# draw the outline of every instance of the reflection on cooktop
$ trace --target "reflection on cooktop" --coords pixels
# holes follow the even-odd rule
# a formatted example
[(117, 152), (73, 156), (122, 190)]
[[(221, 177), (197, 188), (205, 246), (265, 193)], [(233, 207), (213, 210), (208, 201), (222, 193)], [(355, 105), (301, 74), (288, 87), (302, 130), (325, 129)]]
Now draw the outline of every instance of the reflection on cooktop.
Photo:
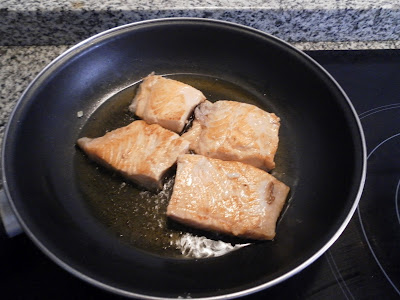
[[(375, 50), (373, 51), (317, 51), (308, 53), (331, 73), (347, 93), (359, 115), (366, 136), (368, 160), (366, 185), (358, 209), (343, 234), (325, 254), (306, 269), (286, 281), (260, 293), (249, 296), (245, 299), (336, 299), (400, 299), (400, 125), (400, 50)], [(13, 239), (7, 239), (2, 232), (0, 238), (0, 258), (2, 259), (1, 272), (8, 275), (2, 279), (1, 295), (17, 295), (21, 299), (44, 298), (70, 299), (75, 297), (94, 299), (120, 299), (121, 297), (104, 292), (74, 277), (57, 266), (41, 253), (24, 234)]]

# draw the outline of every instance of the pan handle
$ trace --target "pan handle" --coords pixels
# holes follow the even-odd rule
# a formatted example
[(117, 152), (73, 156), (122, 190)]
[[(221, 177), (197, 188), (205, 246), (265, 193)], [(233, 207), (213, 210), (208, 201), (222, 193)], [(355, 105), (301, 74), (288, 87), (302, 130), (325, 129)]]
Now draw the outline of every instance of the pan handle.
[(7, 235), (10, 237), (13, 237), (23, 232), (22, 228), (13, 212), (6, 195), (4, 190), (2, 188), (0, 191), (0, 218), (2, 222)]

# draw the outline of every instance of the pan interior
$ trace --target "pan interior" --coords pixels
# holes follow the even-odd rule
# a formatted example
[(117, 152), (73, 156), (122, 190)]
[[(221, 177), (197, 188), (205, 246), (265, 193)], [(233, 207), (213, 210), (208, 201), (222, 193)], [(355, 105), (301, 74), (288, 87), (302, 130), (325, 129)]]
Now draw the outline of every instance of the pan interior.
[[(162, 20), (128, 26), (100, 36), (75, 48), (45, 70), (23, 96), (14, 113), (4, 140), (3, 165), (5, 186), (26, 230), (42, 249), (63, 267), (82, 278), (108, 290), (131, 296), (168, 297), (210, 297), (242, 294), (268, 287), (299, 271), (320, 255), (337, 235), (354, 207), (363, 179), (363, 144), (360, 128), (346, 97), (331, 78), (306, 56), (276, 39), (246, 28), (209, 20)], [(94, 118), (107, 111), (117, 111), (134, 93), (134, 83), (153, 71), (185, 80), (207, 93), (199, 82), (222, 82), (236, 91), (248, 96), (260, 107), (277, 114), (281, 119), (280, 142), (276, 162), (278, 167), (273, 174), (292, 188), (289, 204), (281, 216), (275, 241), (257, 243), (215, 258), (199, 259), (176, 259), (176, 252), (155, 253), (151, 247), (130, 243), (130, 239), (113, 226), (118, 223), (119, 218), (102, 219), (101, 214), (84, 194), (87, 188), (77, 181), (77, 168), (97, 168), (93, 165), (79, 166), (80, 162), (89, 163), (75, 145), (77, 139), (92, 130), (97, 135), (131, 121), (131, 116), (124, 113), (107, 118), (108, 125)], [(93, 169), (91, 173), (115, 187), (107, 192), (114, 197), (123, 182), (114, 175)], [(121, 191), (142, 192), (127, 184)], [(76, 117), (79, 111), (83, 112), (82, 118)], [(232, 100), (234, 93), (227, 94)]]
[[(77, 184), (91, 212), (108, 228), (110, 232), (124, 242), (132, 246), (157, 255), (178, 258), (200, 258), (220, 256), (243, 247), (251, 245), (254, 241), (198, 230), (176, 223), (166, 217), (166, 210), (173, 186), (174, 180), (174, 167), (165, 177), (163, 190), (158, 193), (147, 191), (124, 179), (115, 172), (110, 171), (89, 160), (81, 151), (77, 151), (74, 162)], [(80, 136), (95, 137), (101, 136), (111, 130), (125, 126), (134, 121), (135, 117), (128, 109), (140, 83), (140, 81), (119, 92), (108, 99), (92, 114), (83, 128)], [(225, 80), (205, 75), (193, 74), (170, 74), (166, 77), (186, 83), (202, 91), (209, 101), (226, 100), (231, 100), (254, 104), (267, 111), (272, 112), (266, 96)], [(290, 185), (294, 185), (289, 176), (283, 175), (291, 172), (286, 168), (293, 164), (294, 154), (288, 155), (289, 148), (285, 148), (285, 141), (281, 140), (277, 156), (278, 164), (273, 173), (276, 177)], [(286, 152), (286, 160), (279, 163), (280, 152)]]

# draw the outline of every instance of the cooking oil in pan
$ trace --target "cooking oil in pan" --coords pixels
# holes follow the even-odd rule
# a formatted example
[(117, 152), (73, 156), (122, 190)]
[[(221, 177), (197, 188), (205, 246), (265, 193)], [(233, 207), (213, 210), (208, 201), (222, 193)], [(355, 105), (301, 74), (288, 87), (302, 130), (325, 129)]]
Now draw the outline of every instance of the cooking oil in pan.
[[(124, 179), (119, 175), (104, 168), (89, 160), (79, 149), (76, 154), (75, 167), (78, 183), (83, 194), (95, 216), (123, 241), (148, 252), (158, 255), (173, 257), (196, 258), (219, 256), (250, 244), (242, 239), (196, 230), (174, 222), (166, 217), (166, 211), (174, 181), (174, 169), (166, 176), (163, 190), (157, 194), (147, 191)], [(102, 136), (108, 131), (127, 125), (135, 120), (133, 114), (128, 111), (128, 107), (137, 90), (138, 84), (135, 84), (116, 94), (109, 99), (92, 115), (79, 136), (95, 137)], [(262, 104), (257, 96), (243, 88), (235, 84), (211, 77), (191, 74), (175, 74), (168, 77), (187, 83), (202, 91), (209, 101), (225, 99), (240, 101), (258, 105)]]

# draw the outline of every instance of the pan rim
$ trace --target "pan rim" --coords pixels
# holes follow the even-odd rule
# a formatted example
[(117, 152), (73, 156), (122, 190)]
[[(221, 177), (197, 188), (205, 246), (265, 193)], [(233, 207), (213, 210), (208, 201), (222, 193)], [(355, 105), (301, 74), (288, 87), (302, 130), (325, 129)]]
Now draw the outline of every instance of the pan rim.
[[(240, 297), (252, 294), (271, 287), (286, 280), (296, 274), (300, 272), (310, 265), (326, 252), (339, 237), (345, 229), (353, 216), (360, 200), (365, 183), (367, 166), (367, 154), (365, 137), (360, 120), (353, 105), (343, 89), (333, 77), (317, 62), (304, 52), (296, 48), (287, 42), (260, 30), (247, 26), (227, 21), (203, 18), (185, 17), (176, 17), (172, 18), (166, 18), (154, 19), (130, 23), (107, 30), (99, 33), (82, 41), (68, 49), (47, 65), (30, 83), (21, 95), (11, 113), (5, 129), (2, 146), (1, 163), (3, 167), (5, 164), (5, 156), (7, 141), (7, 137), (10, 135), (12, 124), (16, 122), (15, 115), (27, 96), (28, 93), (41, 78), (54, 66), (61, 61), (85, 46), (90, 46), (110, 37), (120, 32), (143, 25), (148, 25), (153, 23), (184, 22), (202, 22), (212, 24), (220, 24), (230, 27), (242, 29), (250, 33), (256, 34), (282, 44), (298, 54), (304, 57), (309, 61), (330, 80), (344, 98), (354, 117), (361, 142), (362, 154), (362, 167), (361, 174), (358, 174), (360, 182), (356, 196), (352, 205), (346, 217), (333, 236), (331, 236), (326, 244), (315, 253), (293, 269), (272, 280), (250, 288), (236, 292), (217, 296), (205, 297), (201, 297), (197, 299), (223, 299)], [(56, 255), (42, 243), (28, 227), (18, 212), (11, 195), (7, 182), (7, 174), (3, 171), (3, 188), (12, 209), (24, 231), (39, 249), (58, 265), (75, 276), (95, 286), (119, 295), (144, 299), (176, 299), (140, 294), (124, 290), (120, 288), (114, 287), (97, 279), (91, 277), (74, 268)]]

